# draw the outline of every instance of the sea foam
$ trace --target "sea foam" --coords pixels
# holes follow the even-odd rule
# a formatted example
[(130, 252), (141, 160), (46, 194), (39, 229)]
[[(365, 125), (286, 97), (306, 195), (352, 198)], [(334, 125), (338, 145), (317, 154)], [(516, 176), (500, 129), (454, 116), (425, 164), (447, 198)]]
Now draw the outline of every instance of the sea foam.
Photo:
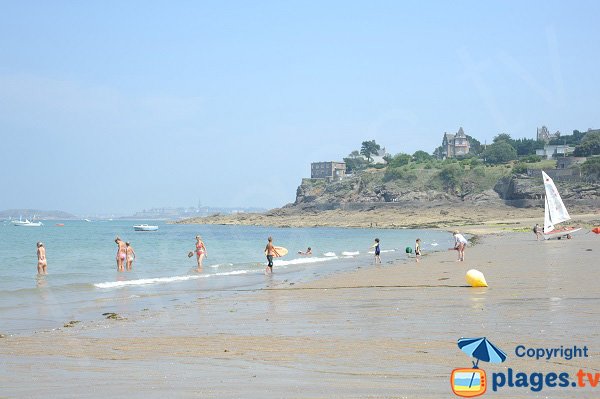
[(152, 278), (123, 281), (107, 282), (93, 284), (97, 288), (120, 288), (128, 286), (134, 286), (178, 282), (198, 279), (207, 278), (213, 276), (223, 276), (245, 274), (249, 273), (251, 270), (236, 270), (234, 271), (210, 274), (191, 275), (166, 277)]
[(323, 262), (333, 260), (339, 258), (336, 256), (332, 256), (328, 257), (323, 257), (301, 258), (293, 259), (288, 261), (280, 260), (275, 260), (274, 263), (275, 266), (285, 266), (290, 265), (307, 264)]

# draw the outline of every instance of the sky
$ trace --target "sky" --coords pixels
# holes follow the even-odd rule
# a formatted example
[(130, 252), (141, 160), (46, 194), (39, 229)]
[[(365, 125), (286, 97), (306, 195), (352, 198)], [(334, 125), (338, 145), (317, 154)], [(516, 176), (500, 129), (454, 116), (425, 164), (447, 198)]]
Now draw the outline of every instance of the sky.
[(461, 126), (467, 134), (489, 144), (498, 133), (508, 133), (514, 138), (533, 138), (541, 125), (566, 134), (598, 127), (599, 83), (600, 1), (512, 1), (341, 1), (113, 1), (91, 2), (65, 1), (2, 1), (0, 23), (0, 209), (29, 208), (65, 211), (81, 215), (99, 213), (127, 214), (154, 207), (209, 205), (223, 207), (253, 206), (271, 208), (294, 202), (296, 189), (303, 177), (310, 177), (310, 162), (340, 160), (368, 140), (374, 139), (390, 153), (432, 152), (441, 143), (444, 132), (455, 133)]

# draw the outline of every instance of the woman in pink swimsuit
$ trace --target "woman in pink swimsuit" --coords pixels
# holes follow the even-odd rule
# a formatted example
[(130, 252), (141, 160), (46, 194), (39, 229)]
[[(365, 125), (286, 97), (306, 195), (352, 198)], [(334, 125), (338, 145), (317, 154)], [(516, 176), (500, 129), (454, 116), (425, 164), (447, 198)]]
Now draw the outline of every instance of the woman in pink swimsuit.
[(199, 235), (198, 235), (194, 238), (196, 238), (196, 245), (197, 267), (197, 272), (202, 272), (202, 264), (203, 260), (207, 255), (207, 251), (204, 243)]
[(125, 243), (117, 236), (115, 240), (115, 242), (118, 246), (117, 254), (116, 255), (117, 269), (119, 272), (124, 271), (124, 265), (126, 258), (126, 252), (127, 252)]

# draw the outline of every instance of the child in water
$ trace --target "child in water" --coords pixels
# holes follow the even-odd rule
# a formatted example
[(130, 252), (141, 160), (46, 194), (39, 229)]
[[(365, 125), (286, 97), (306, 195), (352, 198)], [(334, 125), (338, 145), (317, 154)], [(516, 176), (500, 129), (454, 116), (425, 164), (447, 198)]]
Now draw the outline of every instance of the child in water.
[(421, 242), (420, 238), (418, 238), (416, 239), (415, 248), (415, 256), (417, 264), (420, 260), (421, 254)]
[(371, 248), (375, 248), (374, 254), (375, 264), (379, 263), (380, 264), (381, 264), (380, 253), (380, 241), (378, 237), (377, 239), (376, 237), (375, 242), (371, 247)]

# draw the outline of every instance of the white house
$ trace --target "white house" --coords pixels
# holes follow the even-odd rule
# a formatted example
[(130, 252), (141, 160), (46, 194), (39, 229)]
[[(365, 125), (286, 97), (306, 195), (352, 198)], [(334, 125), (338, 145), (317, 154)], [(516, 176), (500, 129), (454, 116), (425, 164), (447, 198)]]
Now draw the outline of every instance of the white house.
[(543, 149), (536, 150), (536, 154), (546, 159), (551, 159), (555, 156), (567, 156), (568, 154), (573, 152), (574, 148), (568, 146), (563, 144), (559, 145), (550, 145), (546, 144)]

